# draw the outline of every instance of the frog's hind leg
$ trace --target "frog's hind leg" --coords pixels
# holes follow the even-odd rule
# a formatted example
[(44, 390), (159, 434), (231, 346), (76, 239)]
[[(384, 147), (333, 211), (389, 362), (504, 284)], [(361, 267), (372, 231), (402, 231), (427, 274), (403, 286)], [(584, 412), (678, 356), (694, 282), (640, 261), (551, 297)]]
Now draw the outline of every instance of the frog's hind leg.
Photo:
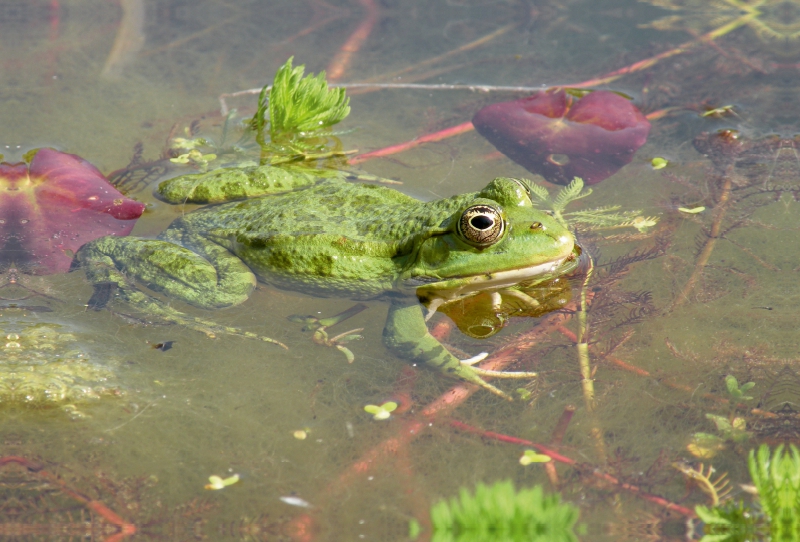
[(129, 281), (133, 280), (141, 282), (150, 288), (195, 306), (207, 309), (221, 308), (240, 304), (248, 298), (256, 286), (256, 278), (250, 269), (238, 258), (219, 245), (208, 242), (202, 243), (202, 249), (193, 246), (191, 250), (168, 240), (130, 237), (104, 237), (84, 245), (75, 256), (92, 284), (112, 283), (124, 290), (129, 287)]
[(76, 261), (84, 270), (88, 279), (95, 287), (96, 294), (88, 305), (101, 309), (97, 295), (114, 288), (123, 300), (142, 313), (213, 335), (220, 333), (238, 335), (283, 345), (278, 341), (240, 330), (219, 325), (210, 321), (189, 316), (137, 288), (134, 283), (138, 281), (152, 289), (195, 306), (207, 309), (221, 308), (236, 305), (245, 301), (256, 286), (256, 278), (244, 263), (221, 246), (206, 242), (200, 247), (193, 246), (200, 254), (166, 240), (129, 237), (104, 237), (86, 244), (77, 252)]

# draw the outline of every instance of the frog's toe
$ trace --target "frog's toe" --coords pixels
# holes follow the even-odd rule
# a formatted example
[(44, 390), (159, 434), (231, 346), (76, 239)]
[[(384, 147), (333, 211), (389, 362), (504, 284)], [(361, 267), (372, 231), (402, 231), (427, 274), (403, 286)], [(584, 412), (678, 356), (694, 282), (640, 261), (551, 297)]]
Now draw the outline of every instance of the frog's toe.
[(510, 372), (489, 370), (477, 368), (472, 368), (476, 373), (480, 375), (495, 378), (503, 378), (507, 379), (524, 378), (533, 378), (538, 376), (538, 373), (534, 372)]
[(466, 360), (460, 360), (460, 369), (457, 373), (464, 379), (478, 385), (503, 398), (509, 400), (514, 399), (499, 389), (483, 380), (484, 377), (493, 378), (503, 378), (507, 379), (520, 378), (533, 378), (539, 375), (535, 372), (508, 372), (485, 369), (472, 366), (487, 357), (488, 353), (482, 353)]
[(472, 366), (484, 360), (488, 356), (488, 352), (483, 352), (477, 355), (470, 358), (463, 360), (459, 360), (461, 365), (466, 366)]

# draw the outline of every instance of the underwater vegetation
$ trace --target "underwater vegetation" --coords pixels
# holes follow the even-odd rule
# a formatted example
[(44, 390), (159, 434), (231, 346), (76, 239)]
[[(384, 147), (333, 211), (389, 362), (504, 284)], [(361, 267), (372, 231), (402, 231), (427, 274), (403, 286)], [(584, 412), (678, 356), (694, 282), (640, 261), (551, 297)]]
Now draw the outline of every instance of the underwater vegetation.
[(477, 131), (501, 152), (531, 172), (542, 175), (549, 182), (567, 186), (575, 176), (580, 177), (589, 185), (596, 184), (612, 175), (631, 161), (635, 152), (646, 142), (650, 129), (650, 123), (628, 99), (609, 91), (594, 91), (577, 100), (563, 89), (550, 89), (519, 100), (492, 104), (478, 111), (472, 121)]
[(696, 513), (705, 523), (705, 535), (701, 542), (740, 542), (757, 539), (770, 539), (776, 541), (800, 541), (800, 452), (793, 444), (786, 448), (781, 444), (772, 451), (767, 445), (761, 445), (758, 450), (751, 450), (748, 459), (748, 466), (758, 497), (758, 506), (748, 508), (740, 501), (710, 508), (703, 506), (696, 507)]
[[(328, 88), (325, 71), (304, 77), (304, 66), (291, 67), (293, 58), (289, 58), (277, 71), (271, 87), (265, 85), (259, 96), (257, 110), (249, 124), (255, 132), (256, 141), (263, 147), (284, 154), (295, 152), (306, 152), (315, 146), (312, 139), (329, 134), (328, 129), (342, 120), (350, 113), (349, 101), (344, 88)], [(264, 133), (268, 125), (270, 142), (265, 144)]]
[(579, 510), (571, 504), (561, 502), (559, 493), (545, 494), (541, 486), (517, 490), (511, 481), (506, 480), (490, 485), (478, 484), (473, 493), (463, 487), (458, 497), (440, 501), (431, 508), (432, 542), (477, 542), (482, 541), (509, 542), (572, 542), (578, 540), (573, 530), (579, 517)]

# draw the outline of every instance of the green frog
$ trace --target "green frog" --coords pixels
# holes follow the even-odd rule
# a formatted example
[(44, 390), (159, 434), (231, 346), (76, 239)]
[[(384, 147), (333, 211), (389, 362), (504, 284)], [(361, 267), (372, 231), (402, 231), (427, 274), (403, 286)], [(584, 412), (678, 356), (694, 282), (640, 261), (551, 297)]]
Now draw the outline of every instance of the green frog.
[(361, 300), (384, 298), (391, 302), (383, 336), (384, 344), (401, 357), (483, 387), (508, 399), (506, 394), (485, 381), (483, 377), (530, 377), (533, 373), (490, 372), (473, 366), (477, 358), (460, 361), (429, 333), (420, 299), (432, 313), (438, 305), (485, 290), (496, 292), (524, 280), (552, 278), (575, 269), (577, 249), (572, 234), (549, 215), (533, 206), (525, 181), (497, 177), (482, 190), (425, 203), (386, 186), (350, 182), (335, 173), (326, 178), (297, 169), (255, 166), (215, 170), (207, 173), (186, 175), (162, 182), (156, 193), (169, 203), (210, 203), (175, 220), (158, 238), (104, 237), (85, 244), (75, 257), (99, 292), (111, 285), (126, 302), (172, 321), (186, 323), (175, 310), (132, 286), (137, 280), (151, 289), (204, 309), (228, 307), (245, 302), (259, 280), (272, 286), (325, 297), (333, 296)]

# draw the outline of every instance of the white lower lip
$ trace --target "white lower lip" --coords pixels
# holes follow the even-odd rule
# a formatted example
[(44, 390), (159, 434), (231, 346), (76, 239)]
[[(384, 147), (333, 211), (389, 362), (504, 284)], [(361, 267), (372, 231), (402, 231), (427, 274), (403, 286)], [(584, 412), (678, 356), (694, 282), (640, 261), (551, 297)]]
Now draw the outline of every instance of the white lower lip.
[(426, 290), (430, 289), (436, 292), (438, 297), (448, 300), (464, 296), (477, 291), (496, 290), (514, 285), (531, 278), (552, 273), (568, 259), (566, 257), (557, 260), (529, 267), (496, 272), (467, 278), (468, 282), (457, 288), (440, 290), (430, 286), (423, 288)]

